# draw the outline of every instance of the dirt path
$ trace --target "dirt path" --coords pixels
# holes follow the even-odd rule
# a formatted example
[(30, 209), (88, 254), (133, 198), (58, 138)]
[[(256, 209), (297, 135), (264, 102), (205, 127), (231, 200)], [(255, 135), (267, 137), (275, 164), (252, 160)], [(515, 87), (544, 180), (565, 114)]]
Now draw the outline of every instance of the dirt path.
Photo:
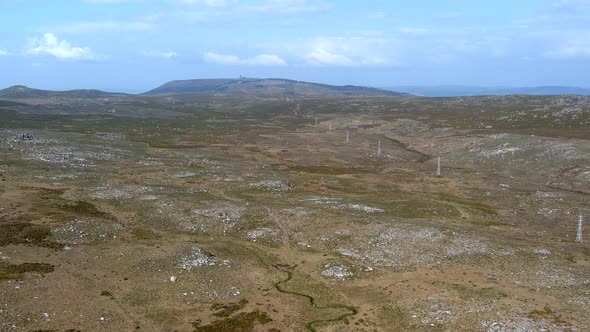
[(270, 216), (281, 231), (281, 240), (282, 244), (288, 248), (290, 248), (290, 240), (287, 228), (283, 225), (279, 217), (278, 217), (274, 214), (270, 208), (266, 207), (265, 208)]

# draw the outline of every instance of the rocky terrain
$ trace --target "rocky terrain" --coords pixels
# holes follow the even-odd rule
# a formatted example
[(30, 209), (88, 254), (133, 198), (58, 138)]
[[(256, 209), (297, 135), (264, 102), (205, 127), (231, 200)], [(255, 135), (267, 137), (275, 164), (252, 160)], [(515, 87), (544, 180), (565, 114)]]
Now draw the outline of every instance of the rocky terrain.
[[(554, 331), (590, 331), (590, 252), (588, 232), (577, 242), (579, 216), (590, 221), (590, 98), (578, 96), (507, 96), (440, 98), (389, 96), (309, 97), (303, 98), (203, 95), (186, 94), (148, 96), (50, 97), (39, 95), (22, 98), (7, 96), (0, 103), (0, 331)], [(440, 156), (440, 177), (435, 173)]]

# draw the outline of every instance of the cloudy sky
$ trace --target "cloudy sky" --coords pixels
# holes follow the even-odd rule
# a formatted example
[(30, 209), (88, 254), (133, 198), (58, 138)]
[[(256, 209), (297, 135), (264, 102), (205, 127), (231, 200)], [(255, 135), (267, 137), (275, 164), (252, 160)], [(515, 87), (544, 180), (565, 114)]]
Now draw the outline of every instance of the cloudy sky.
[(0, 87), (20, 84), (49, 89), (93, 88), (141, 92), (173, 79), (227, 77), (279, 77), (335, 84), (357, 84), (383, 87), (398, 85), (466, 85), (499, 86), (566, 85), (590, 87), (590, 0), (364, 0), (0, 0)]

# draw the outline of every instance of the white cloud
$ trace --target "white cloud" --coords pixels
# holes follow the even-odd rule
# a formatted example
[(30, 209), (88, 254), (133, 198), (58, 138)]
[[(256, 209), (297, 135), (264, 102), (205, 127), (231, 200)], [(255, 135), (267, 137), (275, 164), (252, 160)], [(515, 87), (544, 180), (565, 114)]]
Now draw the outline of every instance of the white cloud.
[(86, 47), (78, 47), (72, 46), (67, 40), (59, 40), (58, 37), (51, 33), (46, 33), (41, 37), (32, 39), (26, 53), (33, 55), (50, 55), (60, 59), (74, 59), (87, 60), (94, 59), (95, 57), (91, 50)]
[(237, 56), (233, 55), (228, 55), (220, 54), (212, 52), (207, 52), (203, 54), (203, 59), (207, 62), (219, 64), (230, 65), (249, 65), (270, 66), (285, 65), (286, 63), (283, 59), (276, 55), (272, 54), (259, 54), (254, 57), (250, 58), (241, 58)]
[(336, 65), (349, 66), (355, 63), (348, 57), (342, 54), (336, 54), (329, 50), (322, 47), (323, 46), (319, 46), (310, 51), (312, 52), (306, 55), (308, 62), (313, 64), (326, 65)]
[(169, 59), (173, 58), (178, 56), (179, 55), (175, 52), (170, 51), (168, 52), (160, 51), (156, 50), (153, 50), (149, 51), (142, 51), (141, 55), (148, 57), (155, 57)]
[(0, 49), (0, 56), (6, 56), (10, 54), (6, 51), (1, 49)]
[(276, 55), (270, 54), (261, 54), (249, 59), (244, 59), (245, 63), (255, 65), (285, 65), (286, 63), (283, 59)]
[(287, 44), (284, 43), (279, 47), (293, 55), (312, 65), (339, 66), (355, 66), (359, 67), (368, 66), (389, 66), (400, 65), (400, 62), (396, 60), (396, 47), (398, 42), (391, 38), (387, 38), (376, 32), (362, 34), (342, 36), (318, 37), (305, 40), (300, 40)]

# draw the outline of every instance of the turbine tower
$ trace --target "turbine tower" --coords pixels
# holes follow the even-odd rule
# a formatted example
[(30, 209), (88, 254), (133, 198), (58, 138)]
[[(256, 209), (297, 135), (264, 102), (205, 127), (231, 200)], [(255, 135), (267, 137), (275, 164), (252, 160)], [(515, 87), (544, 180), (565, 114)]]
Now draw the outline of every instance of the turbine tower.
[(441, 176), (441, 159), (439, 156), (437, 159), (437, 167), (436, 176)]
[(582, 235), (583, 227), (583, 222), (582, 213), (580, 213), (578, 220), (577, 233), (575, 242), (580, 243), (584, 242), (583, 241)]

